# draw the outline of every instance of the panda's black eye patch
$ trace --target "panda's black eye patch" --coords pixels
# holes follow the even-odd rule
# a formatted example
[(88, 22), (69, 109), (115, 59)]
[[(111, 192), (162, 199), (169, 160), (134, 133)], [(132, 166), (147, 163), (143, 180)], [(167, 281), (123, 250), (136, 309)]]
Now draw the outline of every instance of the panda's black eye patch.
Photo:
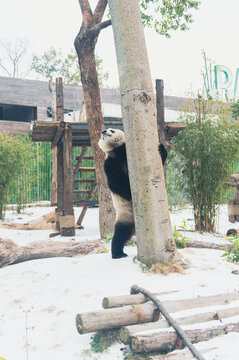
[(109, 130), (112, 132), (110, 133), (115, 133), (115, 131), (113, 130)]

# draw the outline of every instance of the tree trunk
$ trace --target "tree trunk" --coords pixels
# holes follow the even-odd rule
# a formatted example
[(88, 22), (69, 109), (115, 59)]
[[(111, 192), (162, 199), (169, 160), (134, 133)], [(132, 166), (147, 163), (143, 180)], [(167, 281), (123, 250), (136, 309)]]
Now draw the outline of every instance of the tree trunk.
[(99, 253), (103, 253), (105, 248), (104, 242), (98, 241), (76, 242), (63, 242), (59, 241), (39, 242), (32, 243), (27, 246), (19, 246), (13, 241), (9, 239), (0, 239), (0, 267), (18, 263), (35, 259), (49, 258), (54, 257), (70, 257), (78, 255), (83, 255)]
[(95, 47), (98, 37), (99, 32), (89, 31), (96, 25), (95, 21), (99, 19), (92, 14), (90, 7), (89, 7), (86, 15), (84, 13), (89, 5), (88, 2), (79, 1), (80, 3), (83, 14), (83, 23), (74, 43), (79, 62), (81, 74), (81, 81), (83, 88), (85, 107), (86, 105), (86, 113), (90, 138), (94, 156), (96, 177), (98, 189), (99, 209), (99, 217), (100, 233), (102, 237), (108, 233), (113, 231), (115, 220), (115, 213), (104, 170), (104, 164), (105, 156), (103, 152), (99, 149), (98, 144), (101, 134), (101, 132), (104, 128), (104, 122), (102, 112), (99, 86), (98, 82), (98, 78), (96, 70), (95, 53)]
[(124, 0), (118, 1), (108, 0), (114, 34), (120, 83), (123, 123), (125, 132), (128, 164), (135, 219), (138, 254), (138, 259), (145, 264), (164, 263), (175, 260), (176, 250), (171, 227), (162, 163), (158, 150), (158, 140), (155, 97), (152, 84), (139, 6), (139, 2), (135, 0)]

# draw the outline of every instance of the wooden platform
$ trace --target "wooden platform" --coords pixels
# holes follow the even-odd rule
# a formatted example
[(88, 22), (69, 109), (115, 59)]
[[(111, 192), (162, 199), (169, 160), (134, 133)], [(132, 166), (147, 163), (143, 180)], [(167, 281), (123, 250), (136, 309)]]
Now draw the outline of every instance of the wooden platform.
[[(70, 124), (72, 132), (72, 146), (90, 146), (90, 139), (88, 129), (88, 125), (85, 123), (76, 123), (56, 122), (46, 121), (42, 122), (36, 121), (33, 126), (32, 139), (33, 141), (46, 142), (51, 142), (51, 143), (60, 141), (66, 124)], [(169, 141), (181, 130), (186, 129), (186, 124), (182, 122), (166, 122), (164, 127), (166, 140)], [(118, 121), (105, 121), (105, 128), (117, 128), (123, 130), (122, 122)]]

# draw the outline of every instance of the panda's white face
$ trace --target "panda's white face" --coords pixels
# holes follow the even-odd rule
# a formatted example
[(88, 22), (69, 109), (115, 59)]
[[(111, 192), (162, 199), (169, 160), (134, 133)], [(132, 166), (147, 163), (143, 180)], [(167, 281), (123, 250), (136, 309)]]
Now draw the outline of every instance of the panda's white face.
[(116, 148), (125, 143), (125, 136), (123, 131), (122, 130), (109, 128), (110, 129), (104, 130), (102, 132), (101, 137), (98, 144), (100, 148), (103, 152), (107, 153), (114, 150)]

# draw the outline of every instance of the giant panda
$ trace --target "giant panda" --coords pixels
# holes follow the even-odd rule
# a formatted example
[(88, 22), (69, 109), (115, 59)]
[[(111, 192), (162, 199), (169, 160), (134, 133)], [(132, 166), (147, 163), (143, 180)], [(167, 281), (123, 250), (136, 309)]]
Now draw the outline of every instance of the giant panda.
[[(128, 256), (123, 251), (124, 246), (129, 239), (135, 234), (135, 227), (131, 193), (128, 170), (124, 132), (118, 129), (110, 128), (106, 130), (103, 130), (98, 144), (100, 148), (106, 155), (104, 167), (112, 197), (114, 207), (116, 211), (116, 220), (114, 234), (111, 246), (112, 258), (114, 259)], [(167, 152), (164, 146), (160, 143), (159, 148), (163, 164), (165, 163), (167, 156)]]

